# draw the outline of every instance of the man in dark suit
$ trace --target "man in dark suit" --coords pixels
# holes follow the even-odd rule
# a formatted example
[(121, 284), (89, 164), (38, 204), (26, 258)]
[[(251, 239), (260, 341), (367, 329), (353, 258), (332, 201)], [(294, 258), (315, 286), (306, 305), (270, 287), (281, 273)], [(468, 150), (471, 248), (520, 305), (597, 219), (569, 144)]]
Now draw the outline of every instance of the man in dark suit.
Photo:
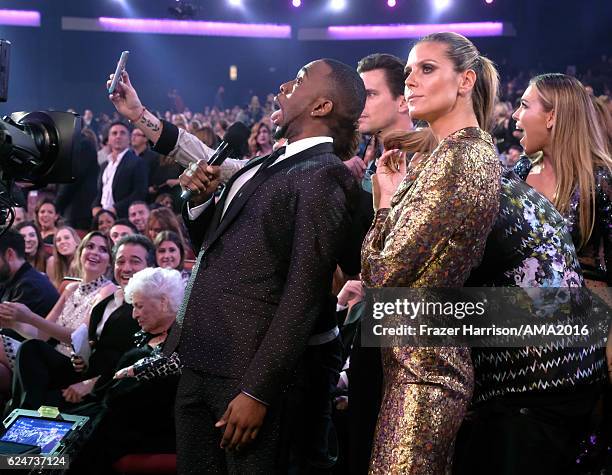
[[(384, 140), (394, 131), (412, 129), (412, 121), (408, 113), (408, 107), (404, 96), (405, 62), (395, 56), (388, 54), (376, 53), (363, 58), (358, 62), (357, 70), (364, 82), (368, 95), (364, 110), (359, 120), (359, 131), (372, 137), (363, 158), (355, 157), (345, 163), (361, 166), (357, 168), (359, 177), (365, 179), (361, 182), (367, 189), (362, 188), (360, 195), (361, 201), (360, 206), (363, 237), (373, 221), (374, 213), (372, 204), (371, 177), (367, 170), (375, 171), (375, 160), (380, 154)], [(382, 398), (382, 368), (380, 348), (361, 348), (360, 326), (357, 326), (357, 332), (351, 352), (348, 402), (349, 467), (351, 474), (366, 474), (369, 468), (370, 454)]]
[(121, 122), (114, 122), (109, 129), (109, 143), (111, 150), (108, 160), (101, 167), (98, 179), (97, 194), (92, 206), (92, 216), (95, 216), (101, 208), (113, 211), (119, 218), (128, 218), (128, 206), (134, 201), (146, 199), (148, 184), (148, 172), (146, 163), (132, 151), (129, 149), (130, 135), (127, 125)]
[[(239, 473), (273, 473), (278, 470), (280, 420), (283, 415), (283, 398), (311, 336), (335, 317), (335, 298), (331, 293), (332, 274), (339, 262), (352, 274), (359, 266), (349, 262), (356, 248), (348, 242), (352, 220), (351, 203), (355, 202), (358, 185), (338, 157), (349, 158), (357, 141), (355, 124), (365, 104), (365, 89), (355, 70), (334, 60), (318, 60), (303, 67), (296, 78), (282, 85), (277, 99), (281, 108), (272, 118), (288, 142), (287, 150), (254, 160), (231, 178), (219, 203), (209, 197), (218, 185), (219, 171), (203, 164), (182, 175), (182, 186), (198, 192), (185, 212), (195, 248), (201, 249), (187, 290), (188, 294), (164, 349), (170, 353), (177, 347), (184, 367), (177, 396), (177, 425), (178, 467), (180, 473)], [(172, 156), (191, 150), (204, 160), (210, 152), (185, 132), (159, 119), (143, 108), (125, 73), (116, 93), (111, 98), (120, 113), (128, 117), (154, 142), (158, 152)]]
[(121, 286), (114, 294), (103, 300), (92, 309), (89, 323), (88, 334), (92, 352), (84, 377), (99, 377), (96, 388), (108, 382), (113, 377), (117, 364), (124, 353), (135, 346), (134, 334), (140, 331), (140, 327), (132, 315), (132, 305), (126, 303), (123, 298), (123, 291), (131, 278), (135, 273), (146, 268), (155, 266), (155, 250), (153, 244), (147, 237), (140, 235), (131, 235), (121, 238), (114, 247), (114, 256), (115, 264), (114, 271), (115, 281)]
[(25, 305), (37, 315), (47, 316), (59, 298), (59, 294), (46, 275), (39, 272), (30, 265), (25, 259), (25, 245), (23, 236), (13, 229), (8, 229), (0, 238), (0, 302), (19, 302)]
[(80, 148), (79, 155), (74, 164), (75, 174), (76, 180), (72, 183), (59, 185), (58, 192), (55, 204), (58, 212), (67, 220), (69, 225), (77, 229), (88, 230), (91, 225), (91, 204), (96, 196), (96, 190), (99, 171), (99, 166), (97, 160), (97, 151), (93, 142), (85, 135), (81, 133)]

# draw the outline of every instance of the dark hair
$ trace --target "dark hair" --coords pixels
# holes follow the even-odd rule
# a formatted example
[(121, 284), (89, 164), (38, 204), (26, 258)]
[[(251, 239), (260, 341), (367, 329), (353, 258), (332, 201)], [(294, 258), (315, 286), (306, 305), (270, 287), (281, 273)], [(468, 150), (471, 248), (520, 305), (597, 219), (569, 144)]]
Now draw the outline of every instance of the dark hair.
[(149, 204), (144, 201), (140, 200), (136, 200), (136, 201), (131, 202), (128, 207), (128, 209), (129, 211), (129, 207), (133, 206), (134, 205), (144, 205), (148, 208), (150, 208)]
[(363, 58), (358, 62), (357, 69), (357, 73), (362, 73), (377, 70), (383, 70), (385, 75), (386, 81), (388, 88), (394, 98), (404, 95), (405, 78), (404, 67), (406, 63), (396, 56), (390, 54), (378, 53), (374, 53)]
[[(44, 249), (44, 243), (40, 231), (36, 225), (33, 221), (24, 221), (20, 223), (14, 228), (18, 231), (26, 227), (31, 227), (34, 229), (37, 236), (38, 244), (35, 255), (32, 257), (25, 255), (25, 246), (24, 248), (24, 254), (29, 263), (34, 267), (41, 272), (46, 272), (46, 268), (47, 254)], [(23, 244), (25, 245), (25, 239)]]
[(18, 258), (25, 259), (25, 241), (24, 237), (20, 234), (18, 230), (12, 228), (8, 228), (0, 237), (0, 254), (4, 254), (6, 250), (10, 248), (14, 250)]
[(57, 225), (57, 222), (59, 218), (59, 213), (57, 213), (57, 208), (55, 203), (54, 200), (48, 197), (45, 197), (38, 201), (35, 207), (35, 221), (38, 227), (39, 225), (38, 218), (38, 214), (43, 205), (48, 204), (49, 204), (53, 205), (55, 211), (58, 216), (54, 224)]
[(148, 237), (152, 221), (157, 221), (163, 230), (173, 231), (182, 238), (183, 234), (181, 229), (181, 225), (175, 213), (167, 207), (161, 206), (161, 207), (151, 210), (145, 229), (145, 233)]
[(95, 133), (90, 129), (90, 128), (87, 127), (83, 128), (81, 132), (82, 140), (84, 140), (89, 141), (96, 151), (98, 150), (98, 140)]
[(346, 160), (352, 157), (359, 143), (360, 138), (357, 122), (364, 108), (366, 100), (366, 92), (364, 84), (356, 70), (344, 63), (333, 59), (326, 58), (321, 60), (331, 68), (328, 78), (328, 88), (326, 92), (333, 103), (333, 108), (330, 118), (333, 122), (329, 125), (334, 141), (334, 152), (341, 160)]
[(130, 228), (135, 234), (139, 234), (138, 229), (127, 219), (124, 218), (116, 220), (111, 228), (117, 225), (122, 225)]
[(135, 234), (122, 237), (119, 241), (118, 240), (113, 248), (113, 256), (115, 259), (120, 247), (127, 244), (138, 245), (142, 246), (146, 251), (146, 256), (147, 266), (151, 267), (155, 266), (155, 248), (153, 244), (149, 238), (140, 234)]
[(214, 149), (218, 146), (218, 142), (216, 134), (211, 126), (207, 125), (199, 128), (193, 133), (198, 139), (209, 147)]
[(100, 218), (103, 214), (107, 214), (111, 216), (112, 217), (114, 222), (116, 222), (117, 218), (116, 214), (109, 210), (104, 209), (100, 209), (93, 218), (91, 226), (92, 230), (98, 230), (99, 228), (99, 222)]
[[(154, 241), (155, 251), (163, 242), (168, 241), (172, 242), (178, 247), (180, 255), (180, 261), (179, 265), (177, 269), (181, 271), (183, 270), (184, 263), (185, 257), (185, 249), (183, 241), (179, 235), (172, 231), (162, 231), (158, 233)], [(156, 261), (156, 265), (160, 265)]]
[(119, 120), (120, 121), (114, 121), (110, 123), (107, 129), (107, 135), (111, 134), (110, 133), (110, 130), (113, 126), (118, 125), (123, 126), (128, 132), (128, 134), (131, 133), (131, 129), (130, 129), (129, 125), (124, 122)]
[(224, 119), (221, 119), (217, 121), (217, 124), (224, 130), (222, 131), (227, 131), (227, 130), (229, 126), (228, 122)]
[(493, 121), (493, 112), (499, 90), (499, 74), (493, 62), (480, 54), (478, 50), (470, 40), (460, 34), (452, 32), (443, 32), (427, 35), (416, 43), (430, 42), (441, 43), (447, 45), (446, 55), (454, 65), (455, 71), (462, 72), (472, 69), (476, 74), (476, 80), (471, 95), (473, 108), (480, 128), (486, 131), (490, 131)]

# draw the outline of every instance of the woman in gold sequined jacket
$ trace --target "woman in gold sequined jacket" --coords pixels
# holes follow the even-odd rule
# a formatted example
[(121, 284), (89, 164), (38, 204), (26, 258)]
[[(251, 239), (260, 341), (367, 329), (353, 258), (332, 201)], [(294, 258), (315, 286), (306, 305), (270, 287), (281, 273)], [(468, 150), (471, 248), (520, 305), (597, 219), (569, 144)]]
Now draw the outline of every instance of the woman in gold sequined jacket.
[[(499, 204), (501, 166), (488, 130), (497, 91), (498, 76), (494, 65), (480, 54), (469, 40), (455, 33), (437, 33), (423, 38), (411, 50), (406, 68), (406, 97), (412, 118), (427, 121), (438, 145), (425, 161), (407, 166), (398, 151), (388, 151), (382, 156), (374, 180), (375, 219), (362, 247), (362, 277), (366, 287), (421, 287), (438, 288), (462, 286), (483, 255), (486, 238), (497, 216)], [(370, 467), (371, 474), (444, 474), (452, 455), (452, 445), (472, 395), (473, 387), (473, 372), (469, 348), (392, 347), (383, 349), (384, 395), (377, 426)]]

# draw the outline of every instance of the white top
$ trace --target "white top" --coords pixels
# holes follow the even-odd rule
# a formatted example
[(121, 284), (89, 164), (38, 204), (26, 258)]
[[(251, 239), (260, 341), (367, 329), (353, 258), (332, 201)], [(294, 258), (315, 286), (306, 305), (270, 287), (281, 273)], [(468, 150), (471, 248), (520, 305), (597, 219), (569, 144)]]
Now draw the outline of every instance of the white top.
[(108, 164), (106, 167), (102, 176), (102, 191), (101, 204), (104, 209), (109, 209), (115, 206), (112, 190), (112, 185), (116, 171), (122, 159), (129, 149), (127, 148), (121, 152), (113, 162), (112, 158), (112, 154), (108, 155)]

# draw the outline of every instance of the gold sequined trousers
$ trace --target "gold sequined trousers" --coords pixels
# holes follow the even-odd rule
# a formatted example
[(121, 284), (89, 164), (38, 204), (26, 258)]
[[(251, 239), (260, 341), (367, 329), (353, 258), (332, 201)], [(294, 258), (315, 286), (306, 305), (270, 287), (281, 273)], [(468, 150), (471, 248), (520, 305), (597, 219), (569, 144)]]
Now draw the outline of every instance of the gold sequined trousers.
[(384, 377), (384, 394), (377, 425), (369, 472), (373, 475), (418, 474), (442, 475), (450, 471), (455, 438), (471, 399), (473, 391), (473, 371), (469, 348), (458, 348), (393, 347), (381, 349)]

